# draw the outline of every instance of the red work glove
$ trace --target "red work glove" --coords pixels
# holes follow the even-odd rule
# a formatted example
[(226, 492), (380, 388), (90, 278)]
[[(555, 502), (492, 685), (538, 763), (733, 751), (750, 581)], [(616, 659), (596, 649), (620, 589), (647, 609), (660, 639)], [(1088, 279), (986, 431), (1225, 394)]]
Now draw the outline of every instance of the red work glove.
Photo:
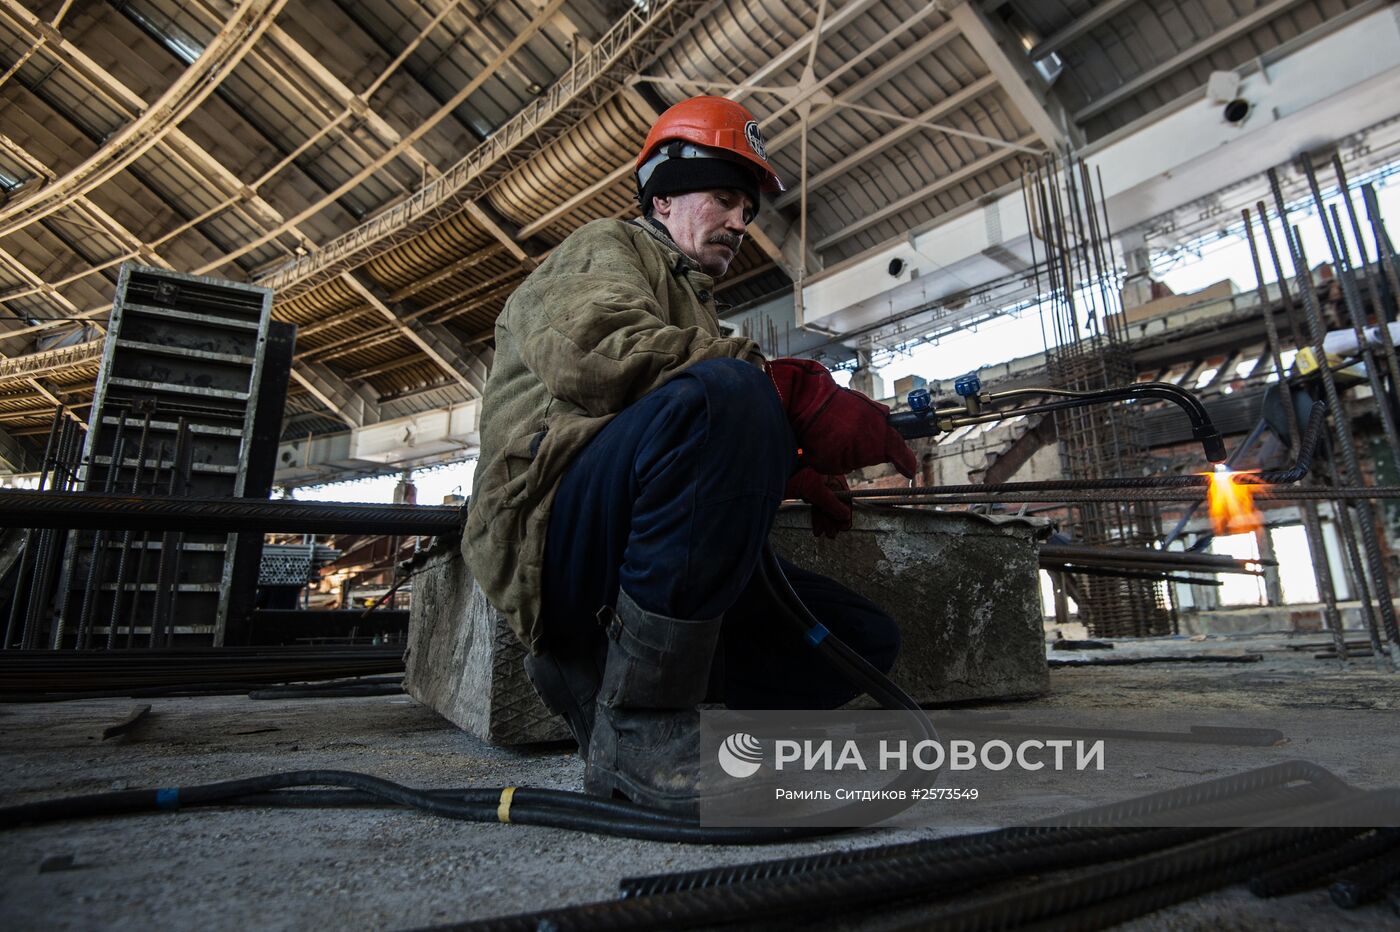
[(793, 475), (786, 487), (785, 498), (803, 500), (812, 506), (811, 516), (813, 536), (835, 538), (838, 532), (851, 529), (852, 524), (852, 510), (850, 505), (836, 496), (837, 492), (850, 491), (844, 475), (823, 475), (810, 468), (803, 468)]
[(769, 372), (803, 454), (802, 464), (824, 475), (843, 475), (855, 469), (891, 462), (905, 478), (914, 478), (917, 472), (917, 459), (902, 437), (888, 423), (889, 408), (857, 392), (838, 386), (827, 369), (814, 359), (781, 358), (769, 362)]

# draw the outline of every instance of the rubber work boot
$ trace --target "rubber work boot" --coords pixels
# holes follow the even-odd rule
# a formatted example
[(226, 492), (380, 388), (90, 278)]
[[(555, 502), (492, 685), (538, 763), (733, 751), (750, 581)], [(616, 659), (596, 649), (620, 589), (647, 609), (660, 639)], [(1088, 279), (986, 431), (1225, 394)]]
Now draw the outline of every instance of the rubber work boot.
[(682, 620), (651, 613), (637, 606), (625, 592), (620, 592), (616, 610), (608, 626), (608, 651), (585, 773), (585, 791), (597, 796), (628, 799), (634, 803), (693, 816), (698, 815), (700, 785), (699, 716), (695, 706), (704, 700), (722, 619)]
[(601, 642), (597, 651), (586, 648), (564, 652), (547, 652), (540, 655), (527, 655), (523, 663), (527, 676), (547, 708), (564, 718), (572, 735), (578, 744), (579, 755), (586, 760), (593, 728), (598, 692), (602, 679), (606, 647)]

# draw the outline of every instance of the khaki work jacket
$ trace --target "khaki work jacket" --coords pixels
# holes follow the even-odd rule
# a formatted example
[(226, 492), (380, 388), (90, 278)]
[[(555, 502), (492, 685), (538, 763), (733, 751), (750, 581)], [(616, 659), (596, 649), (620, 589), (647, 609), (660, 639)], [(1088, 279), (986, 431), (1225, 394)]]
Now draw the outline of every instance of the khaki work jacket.
[(497, 321), (494, 362), (484, 390), (480, 428), (481, 452), (463, 540), (463, 555), (481, 588), (532, 653), (542, 650), (541, 577), (551, 500), (566, 469), (576, 455), (617, 413), (688, 367), (705, 359), (728, 357), (763, 363), (756, 343), (719, 335), (712, 279), (661, 231), (645, 220), (623, 221), (608, 219), (588, 223), (563, 241), (510, 297)]

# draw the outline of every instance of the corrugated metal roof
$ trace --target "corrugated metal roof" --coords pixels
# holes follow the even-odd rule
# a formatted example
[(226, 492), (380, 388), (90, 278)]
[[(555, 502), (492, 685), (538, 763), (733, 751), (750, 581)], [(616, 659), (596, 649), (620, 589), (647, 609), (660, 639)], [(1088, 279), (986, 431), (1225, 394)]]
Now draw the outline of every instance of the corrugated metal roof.
[[(39, 219), (2, 226), (34, 193), (68, 189), (85, 160), (101, 156), (225, 29), (227, 11), (210, 0), (127, 0), (73, 6), (52, 32), (40, 22), (58, 13), (58, 2), (0, 10), (0, 85), (0, 305), (0, 331), (108, 304), (121, 257), (248, 281), (305, 253), (311, 269), (328, 254), (324, 246), (398, 214), (424, 186), (489, 145), (566, 74), (610, 48), (594, 0), (501, 0), (483, 5), (440, 0), (311, 0), (287, 4), (205, 100), (127, 166)], [(707, 91), (737, 95), (763, 123), (773, 161), (794, 192), (779, 200), (770, 230), (745, 244), (720, 295), (740, 305), (790, 288), (802, 170), (799, 94), (820, 5), (810, 0), (719, 0), (689, 25), (648, 20), (659, 7), (638, 6), (611, 36), (680, 27), (654, 62), (642, 57), (631, 88), (588, 96), (539, 136), (510, 137), (503, 176), (425, 230), (389, 228), (384, 247), (346, 266), (400, 315), (419, 325), (440, 324), (467, 347), (487, 348), (499, 308), (537, 259), (585, 221), (635, 212), (629, 165), (654, 114), (682, 96)], [(849, 259), (1018, 181), (1023, 148), (1043, 145), (996, 69), (980, 57), (963, 21), (922, 0), (848, 0), (828, 5), (811, 67), (807, 151), (807, 245), (825, 265)], [(1374, 2), (1368, 0), (1011, 0), (979, 5), (1003, 49), (1052, 46), (1064, 65), (1049, 92), (1092, 141), (1201, 88), (1212, 70), (1235, 68)], [(387, 399), (382, 411), (408, 412), (469, 396), (452, 373), (426, 356), (354, 286), (334, 277), (304, 293), (278, 299), (274, 314), (299, 325), (298, 357)], [(313, 397), (296, 387), (288, 412), (319, 429)], [(32, 421), (7, 415), (0, 399), (0, 427), (28, 430)], [(85, 373), (62, 376), (80, 401)], [(20, 353), (29, 336), (0, 345)]]

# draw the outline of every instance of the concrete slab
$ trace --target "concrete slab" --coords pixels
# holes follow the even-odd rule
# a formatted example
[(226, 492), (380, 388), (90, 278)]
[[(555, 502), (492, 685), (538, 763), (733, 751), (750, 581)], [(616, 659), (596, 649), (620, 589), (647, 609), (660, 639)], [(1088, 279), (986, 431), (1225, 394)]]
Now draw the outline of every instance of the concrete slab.
[(405, 689), (411, 695), (458, 726), (489, 743), (504, 746), (554, 741), (570, 738), (564, 722), (544, 706), (523, 671), (524, 649), (500, 613), (493, 609), (471, 575), (457, 547), (446, 546), (426, 559), (414, 580), (414, 594), (409, 627), (410, 648), (406, 660)]
[[(832, 577), (883, 605), (899, 622), (904, 646), (892, 675), (921, 703), (1036, 696), (1044, 693), (1049, 682), (1043, 650), (1036, 541), (1044, 526), (1028, 521), (994, 521), (970, 514), (859, 509), (853, 529), (832, 541), (812, 537), (805, 508), (781, 512), (770, 537), (776, 549), (794, 562)], [(427, 559), (416, 575), (405, 688), (411, 695), (467, 731), (491, 743), (506, 746), (567, 739), (567, 729), (540, 701), (522, 671), (523, 649), (473, 580), (456, 547), (445, 547)]]
[(770, 539), (776, 551), (799, 566), (827, 575), (885, 608), (899, 623), (903, 645), (891, 677), (917, 700), (926, 704), (1029, 697), (1044, 694), (1049, 683), (1044, 654), (1037, 540), (1047, 527), (1042, 523), (1018, 520), (993, 520), (967, 513), (857, 508), (852, 529), (833, 540), (812, 536), (807, 508), (780, 511)]

